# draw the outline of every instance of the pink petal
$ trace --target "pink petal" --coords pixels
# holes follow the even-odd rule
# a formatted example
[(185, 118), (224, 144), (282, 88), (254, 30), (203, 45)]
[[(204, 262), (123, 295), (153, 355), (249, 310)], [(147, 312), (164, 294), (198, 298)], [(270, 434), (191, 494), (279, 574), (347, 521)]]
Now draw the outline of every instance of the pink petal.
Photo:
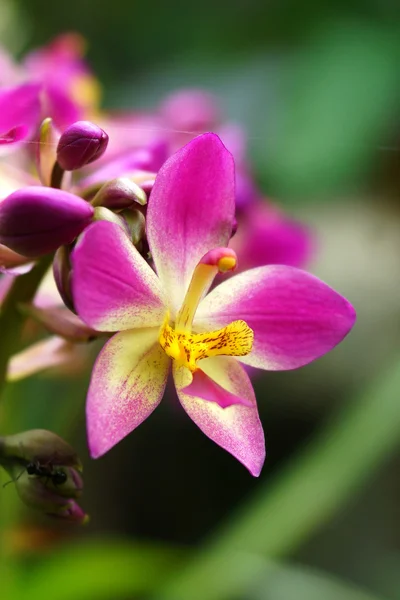
[(192, 396), (187, 393), (187, 387), (191, 382), (191, 375), (188, 369), (174, 366), (174, 379), (179, 399), (183, 407), (189, 416), (208, 437), (235, 457), (255, 476), (259, 475), (265, 459), (265, 446), (263, 430), (259, 418), (253, 389), (249, 378), (242, 366), (234, 359), (230, 357), (215, 357), (202, 361), (201, 367), (212, 380), (232, 394), (247, 401), (251, 406), (235, 404), (223, 409), (217, 402), (205, 400), (201, 397)]
[(133, 331), (122, 332), (112, 337), (105, 346), (98, 357), (93, 370), (87, 401), (87, 420), (89, 447), (93, 458), (101, 456), (142, 423), (158, 405), (163, 395), (169, 370), (169, 359), (158, 343), (158, 327)]
[(240, 271), (246, 270), (250, 268), (272, 264), (279, 265), (286, 265), (301, 267), (310, 259), (314, 244), (314, 239), (307, 227), (300, 223), (290, 218), (271, 205), (259, 200), (255, 203), (247, 207), (245, 211), (237, 215), (238, 221), (238, 229), (230, 244), (238, 254)]
[(12, 356), (8, 366), (7, 375), (7, 381), (17, 381), (42, 371), (57, 367), (72, 366), (74, 362), (78, 357), (80, 365), (82, 365), (82, 354), (81, 349), (62, 338), (54, 336), (40, 341), (26, 348), (20, 352)]
[(72, 255), (73, 270), (72, 285), (74, 302), (79, 316), (89, 325), (98, 331), (115, 331), (140, 327), (150, 327), (160, 325), (165, 315), (165, 302), (158, 278), (133, 245), (121, 227), (110, 222), (100, 221), (89, 226), (80, 238)]
[(40, 116), (40, 99), (39, 95), (41, 87), (40, 84), (27, 83), (19, 86), (3, 90), (0, 94), (0, 144), (9, 144), (20, 141), (28, 136), (32, 135), (39, 122)]
[(180, 306), (195, 267), (202, 256), (212, 248), (227, 246), (232, 229), (234, 214), (234, 166), (233, 159), (216, 134), (207, 133), (196, 138), (173, 155), (159, 171), (150, 196), (147, 215), (147, 232), (150, 248), (158, 274), (176, 308)]
[(230, 392), (221, 386), (207, 375), (206, 373), (199, 368), (193, 375), (192, 382), (181, 391), (190, 396), (196, 396), (204, 400), (215, 402), (223, 409), (236, 404), (241, 404), (245, 406), (252, 406), (252, 402), (246, 398), (242, 398)]
[(15, 252), (6, 246), (0, 244), (0, 268), (3, 273), (6, 270), (12, 269), (27, 265), (31, 260), (31, 259)]
[(54, 85), (48, 84), (44, 87), (45, 93), (43, 94), (44, 108), (44, 113), (52, 118), (57, 127), (58, 127), (62, 130), (76, 121), (81, 120), (84, 116), (82, 111), (78, 105), (65, 90), (65, 87), (58, 84)]
[(220, 328), (237, 319), (242, 319), (254, 330), (254, 343), (252, 352), (248, 355), (240, 358), (241, 362), (252, 366), (269, 370), (286, 370), (300, 367), (325, 354), (337, 345), (349, 332), (355, 323), (356, 315), (350, 303), (322, 281), (310, 274), (292, 267), (280, 266), (268, 266), (254, 269), (240, 274), (223, 283), (213, 290), (200, 304), (197, 315), (197, 328), (203, 330)]

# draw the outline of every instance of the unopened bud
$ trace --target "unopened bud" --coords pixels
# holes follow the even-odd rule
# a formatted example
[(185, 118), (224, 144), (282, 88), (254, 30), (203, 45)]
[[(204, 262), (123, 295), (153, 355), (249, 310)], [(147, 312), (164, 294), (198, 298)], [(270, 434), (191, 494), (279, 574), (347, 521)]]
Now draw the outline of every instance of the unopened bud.
[(83, 482), (78, 470), (81, 470), (81, 464), (77, 455), (71, 446), (54, 433), (44, 430), (34, 430), (0, 438), (0, 465), (8, 472), (14, 483), (18, 494), (23, 502), (30, 507), (52, 516), (83, 523), (88, 519), (75, 500), (82, 494)]
[(57, 159), (56, 154), (56, 148), (60, 135), (51, 118), (46, 118), (41, 124), (39, 132), (39, 142), (37, 146), (36, 165), (41, 184), (45, 186), (50, 186), (52, 170)]
[(69, 249), (65, 246), (60, 246), (56, 252), (53, 261), (53, 276), (59, 293), (64, 303), (70, 310), (74, 310), (70, 283), (71, 277), (71, 268), (69, 256)]
[(105, 183), (97, 193), (91, 202), (92, 206), (96, 207), (101, 206), (105, 207), (111, 210), (121, 210), (130, 207), (135, 204), (144, 205), (147, 203), (147, 198), (145, 193), (141, 187), (128, 178), (118, 178)]
[(73, 521), (82, 524), (87, 524), (89, 520), (89, 517), (75, 501), (71, 500), (68, 504), (64, 506), (60, 506), (57, 510), (53, 510), (53, 512), (48, 512), (47, 515), (53, 517), (70, 521)]
[(20, 461), (28, 463), (34, 461), (41, 463), (51, 462), (54, 465), (60, 465), (69, 466), (81, 470), (81, 463), (77, 454), (73, 448), (64, 440), (59, 436), (51, 431), (40, 429), (36, 429), (0, 438), (0, 463), (2, 460), (13, 461)]
[(101, 157), (107, 148), (109, 138), (105, 131), (96, 125), (88, 121), (78, 121), (68, 127), (63, 133), (60, 138), (57, 149), (57, 161), (63, 170), (70, 171), (79, 169)]
[(7, 197), (0, 203), (0, 242), (16, 252), (28, 257), (36, 257), (56, 250), (59, 246), (70, 243), (80, 234), (90, 222), (93, 216), (93, 209), (91, 205), (76, 195), (61, 190), (45, 187), (35, 186), (20, 189)]
[(129, 231), (125, 219), (108, 209), (102, 206), (99, 206), (94, 209), (94, 214), (93, 221), (107, 221), (119, 225), (128, 235)]
[(79, 473), (70, 467), (55, 467), (33, 463), (27, 465), (21, 473), (14, 472), (15, 487), (20, 498), (27, 506), (40, 511), (48, 515), (74, 521), (85, 522), (86, 516), (74, 500), (82, 494), (83, 483)]
[(132, 209), (124, 211), (123, 215), (128, 227), (129, 231), (129, 235), (132, 242), (136, 247), (145, 236), (145, 218), (143, 214), (140, 210), (136, 209)]

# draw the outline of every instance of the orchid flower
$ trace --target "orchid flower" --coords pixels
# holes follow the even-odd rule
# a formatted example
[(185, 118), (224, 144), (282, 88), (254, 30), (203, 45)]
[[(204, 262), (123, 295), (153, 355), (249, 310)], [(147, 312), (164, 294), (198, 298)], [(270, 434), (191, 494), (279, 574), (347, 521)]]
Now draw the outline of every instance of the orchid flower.
[(144, 421), (162, 400), (171, 364), (178, 397), (185, 411), (206, 435), (245, 465), (254, 476), (259, 476), (265, 457), (265, 443), (253, 389), (243, 364), (270, 370), (294, 369), (306, 364), (329, 351), (340, 342), (354, 325), (355, 311), (345, 299), (317, 278), (296, 268), (283, 266), (262, 266), (239, 274), (220, 284), (206, 295), (216, 275), (234, 269), (237, 263), (236, 253), (227, 247), (231, 233), (235, 207), (234, 160), (216, 134), (207, 133), (197, 137), (171, 157), (159, 171), (149, 200), (147, 216), (147, 235), (155, 272), (133, 246), (122, 227), (108, 222), (91, 224), (79, 238), (73, 254), (73, 296), (78, 315), (90, 326), (99, 331), (118, 332), (106, 343), (95, 364), (88, 393), (87, 412), (89, 446), (93, 457), (101, 456)]

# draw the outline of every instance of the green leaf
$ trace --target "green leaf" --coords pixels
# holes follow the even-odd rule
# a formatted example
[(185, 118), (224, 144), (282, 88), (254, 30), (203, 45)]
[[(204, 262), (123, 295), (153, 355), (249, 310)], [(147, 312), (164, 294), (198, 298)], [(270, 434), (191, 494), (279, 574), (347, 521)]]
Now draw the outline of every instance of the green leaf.
[(358, 588), (353, 584), (338, 579), (326, 573), (314, 570), (304, 566), (296, 566), (284, 564), (267, 564), (262, 578), (255, 587), (255, 593), (247, 595), (249, 600), (355, 600), (379, 600), (376, 596)]
[(365, 180), (367, 170), (383, 156), (379, 148), (384, 146), (392, 132), (400, 94), (397, 75), (400, 58), (400, 39), (397, 31), (378, 22), (374, 24), (358, 20), (320, 23), (317, 34), (313, 36), (306, 48), (295, 56), (289, 66), (289, 81), (276, 111), (274, 131), (265, 131), (263, 148), (259, 148), (260, 175), (272, 188), (274, 195), (286, 195), (319, 197), (337, 190), (345, 185), (358, 180)]
[(72, 545), (57, 552), (51, 557), (45, 557), (31, 573), (21, 573), (20, 593), (17, 600), (42, 600), (47, 597), (59, 600), (91, 600), (124, 598), (153, 591), (173, 569), (182, 563), (183, 553), (167, 546), (133, 543), (116, 540), (107, 540), (101, 539)]

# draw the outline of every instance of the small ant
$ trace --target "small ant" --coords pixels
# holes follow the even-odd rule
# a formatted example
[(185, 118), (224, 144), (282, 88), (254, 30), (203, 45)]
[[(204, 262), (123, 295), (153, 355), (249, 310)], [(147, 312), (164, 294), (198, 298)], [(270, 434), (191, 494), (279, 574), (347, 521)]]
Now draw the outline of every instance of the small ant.
[(39, 478), (47, 477), (47, 479), (51, 479), (52, 483), (56, 486), (64, 484), (67, 480), (67, 475), (64, 470), (56, 469), (53, 470), (53, 468), (50, 462), (48, 465), (42, 465), (38, 462), (31, 462), (26, 465), (26, 470), (29, 475), (34, 475)]
[(54, 469), (50, 462), (46, 464), (42, 464), (38, 461), (34, 462), (29, 462), (26, 466), (24, 470), (14, 479), (4, 484), (3, 487), (5, 487), (10, 483), (16, 482), (22, 475), (26, 469), (27, 475), (33, 475), (40, 479), (42, 478), (46, 478), (46, 483), (50, 479), (54, 486), (59, 486), (63, 484), (67, 481), (68, 477), (64, 470), (58, 469)]

